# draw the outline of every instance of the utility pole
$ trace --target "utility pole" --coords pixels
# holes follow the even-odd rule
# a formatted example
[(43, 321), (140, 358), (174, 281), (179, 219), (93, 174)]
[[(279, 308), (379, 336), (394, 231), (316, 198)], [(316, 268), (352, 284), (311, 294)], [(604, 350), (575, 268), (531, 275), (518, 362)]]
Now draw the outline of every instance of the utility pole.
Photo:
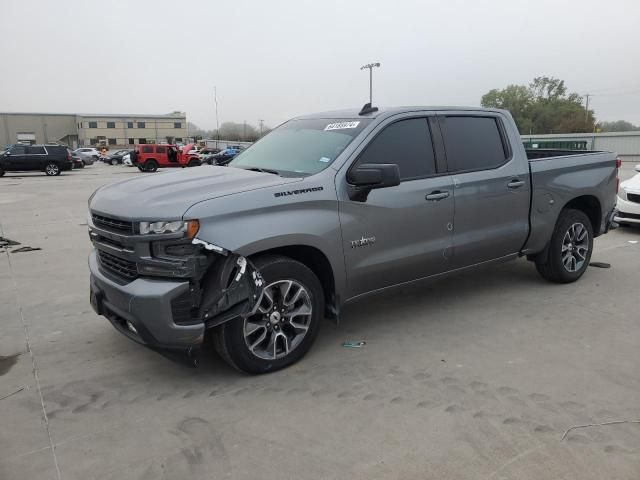
[(373, 68), (378, 67), (382, 66), (381, 65), (380, 63), (371, 63), (361, 67), (361, 70), (368, 69), (369, 69), (370, 75), (370, 98), (369, 102), (372, 106), (372, 72)]
[(218, 144), (220, 139), (219, 125), (218, 114), (217, 90), (217, 89), (216, 85), (215, 87), (214, 85), (214, 101), (215, 105), (216, 125), (216, 133), (217, 139), (216, 144), (216, 148), (219, 148)]
[(592, 95), (587, 93), (585, 96), (586, 100), (585, 113), (585, 129), (586, 129), (588, 125), (589, 109), (589, 100)]
[(262, 137), (263, 132), (264, 120), (262, 119), (257, 120), (259, 121), (260, 129), (260, 137)]

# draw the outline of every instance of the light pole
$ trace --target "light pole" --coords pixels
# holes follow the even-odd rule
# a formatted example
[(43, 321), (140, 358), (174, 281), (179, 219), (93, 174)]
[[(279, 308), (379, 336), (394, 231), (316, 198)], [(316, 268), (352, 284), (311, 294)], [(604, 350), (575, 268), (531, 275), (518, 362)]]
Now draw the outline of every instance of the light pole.
[(370, 75), (370, 102), (369, 102), (372, 106), (372, 72), (373, 68), (378, 67), (382, 66), (381, 65), (380, 63), (371, 63), (361, 67), (361, 70), (368, 69), (369, 69)]
[(214, 86), (214, 100), (215, 104), (216, 124), (216, 135), (217, 139), (216, 144), (216, 148), (220, 147), (219, 146), (219, 130), (218, 111), (217, 92), (217, 88), (218, 87)]

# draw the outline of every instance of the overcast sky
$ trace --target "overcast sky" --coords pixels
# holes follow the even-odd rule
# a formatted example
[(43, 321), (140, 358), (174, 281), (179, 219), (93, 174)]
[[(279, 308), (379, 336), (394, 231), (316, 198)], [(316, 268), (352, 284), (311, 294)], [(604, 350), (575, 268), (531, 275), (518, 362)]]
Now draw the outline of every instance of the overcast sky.
[(368, 100), (368, 74), (358, 68), (368, 62), (381, 62), (382, 67), (374, 71), (374, 103), (380, 105), (479, 105), (482, 93), (511, 84), (528, 84), (533, 77), (545, 75), (564, 79), (571, 92), (595, 94), (591, 102), (598, 120), (624, 119), (640, 125), (640, 0), (538, 0), (396, 1), (363, 0), (270, 1), (152, 0), (1, 0), (0, 85), (0, 111), (160, 114), (176, 110), (185, 111), (189, 120), (203, 128), (215, 128), (214, 89), (217, 85), (220, 120), (275, 125), (295, 115), (338, 108), (359, 107)]

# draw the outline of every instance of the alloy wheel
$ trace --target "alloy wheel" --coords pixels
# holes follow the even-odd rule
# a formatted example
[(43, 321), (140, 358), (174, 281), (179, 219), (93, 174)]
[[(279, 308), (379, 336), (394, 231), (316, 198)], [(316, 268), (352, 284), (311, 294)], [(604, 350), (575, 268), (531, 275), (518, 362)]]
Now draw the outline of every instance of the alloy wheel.
[(562, 244), (562, 249), (561, 253), (563, 266), (569, 272), (576, 272), (582, 268), (586, 260), (589, 250), (589, 236), (587, 228), (581, 223), (574, 223), (569, 228), (565, 234)]
[(244, 336), (247, 347), (256, 356), (262, 359), (271, 360), (282, 358), (290, 354), (303, 340), (309, 329), (313, 313), (313, 308), (310, 294), (304, 286), (295, 280), (280, 280), (266, 286), (259, 300), (254, 314), (244, 320)]

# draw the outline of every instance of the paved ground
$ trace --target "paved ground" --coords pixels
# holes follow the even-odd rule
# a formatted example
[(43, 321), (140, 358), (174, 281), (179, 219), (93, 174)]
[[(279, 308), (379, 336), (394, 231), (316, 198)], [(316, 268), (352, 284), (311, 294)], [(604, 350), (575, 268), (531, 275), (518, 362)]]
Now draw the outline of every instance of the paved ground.
[[(0, 234), (41, 250), (24, 253), (0, 253), (0, 479), (52, 479), (368, 479), (638, 479), (640, 475), (640, 424), (623, 424), (575, 429), (562, 441), (564, 430), (576, 425), (640, 418), (640, 318), (638, 311), (640, 276), (640, 242), (640, 230), (620, 229), (596, 241), (594, 260), (610, 262), (612, 269), (590, 268), (579, 283), (562, 286), (542, 282), (529, 262), (518, 261), (406, 289), (349, 307), (339, 327), (327, 321), (313, 350), (302, 362), (287, 370), (259, 378), (239, 375), (210, 354), (198, 370), (179, 366), (127, 340), (89, 308), (87, 257), (90, 248), (85, 223), (87, 196), (101, 184), (140, 173), (127, 168), (97, 165), (56, 178), (33, 174), (0, 178)], [(344, 349), (341, 341), (364, 338), (368, 344), (363, 349)]]

